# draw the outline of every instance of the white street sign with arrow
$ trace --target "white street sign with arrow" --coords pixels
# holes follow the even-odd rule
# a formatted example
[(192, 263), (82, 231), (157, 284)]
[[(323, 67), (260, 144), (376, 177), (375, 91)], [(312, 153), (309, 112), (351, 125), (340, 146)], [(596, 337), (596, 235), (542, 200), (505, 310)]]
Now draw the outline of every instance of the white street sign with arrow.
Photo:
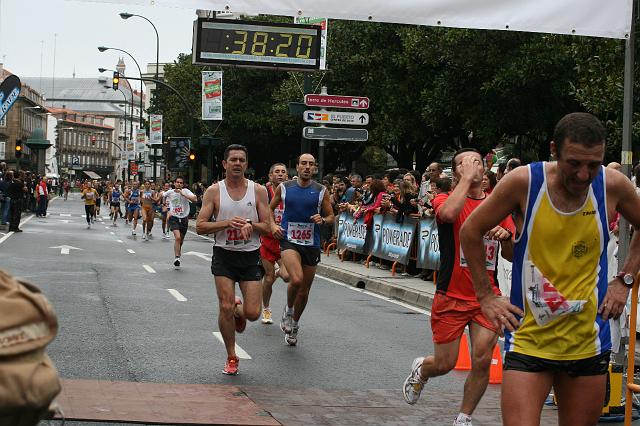
[(369, 117), (368, 113), (350, 112), (320, 111), (314, 110), (306, 110), (303, 115), (304, 121), (308, 123), (325, 124), (361, 125), (367, 125), (369, 122)]
[(60, 246), (50, 247), (48, 248), (56, 249), (60, 249), (61, 251), (60, 253), (63, 255), (69, 255), (71, 249), (72, 250), (84, 250), (82, 249), (71, 246), (66, 245), (62, 245)]

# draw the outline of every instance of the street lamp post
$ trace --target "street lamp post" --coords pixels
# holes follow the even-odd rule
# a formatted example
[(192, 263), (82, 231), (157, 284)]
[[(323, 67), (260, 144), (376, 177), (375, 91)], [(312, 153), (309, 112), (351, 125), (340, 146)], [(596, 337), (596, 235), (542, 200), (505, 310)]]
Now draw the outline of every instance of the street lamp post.
[[(119, 14), (122, 19), (126, 20), (132, 17), (138, 17), (143, 19), (147, 21), (153, 28), (155, 32), (156, 36), (156, 58), (155, 75), (155, 79), (158, 80), (159, 78), (159, 34), (157, 29), (153, 22), (144, 16), (141, 15), (124, 12)], [(156, 170), (157, 166), (156, 161), (156, 149), (152, 146), (153, 154), (153, 180), (156, 181)]]
[(128, 52), (122, 49), (111, 47), (100, 46), (98, 49), (100, 52), (104, 52), (108, 50), (113, 50), (122, 52), (126, 54), (133, 60), (137, 67), (139, 71), (140, 79), (140, 112), (139, 114), (140, 128), (142, 127), (143, 119), (143, 81), (142, 72), (139, 64), (135, 58)]

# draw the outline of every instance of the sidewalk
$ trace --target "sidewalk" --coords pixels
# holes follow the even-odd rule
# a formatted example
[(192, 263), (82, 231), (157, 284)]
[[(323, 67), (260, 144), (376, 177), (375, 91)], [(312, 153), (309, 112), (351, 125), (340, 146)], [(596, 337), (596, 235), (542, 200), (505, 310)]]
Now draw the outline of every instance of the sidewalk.
[(346, 259), (342, 262), (336, 253), (332, 252), (328, 255), (322, 254), (321, 262), (318, 264), (317, 273), (325, 277), (335, 279), (355, 287), (362, 288), (375, 293), (413, 305), (420, 308), (430, 310), (436, 289), (435, 284), (431, 281), (427, 281), (411, 276), (402, 276), (399, 272), (393, 277), (390, 270), (383, 270), (371, 265), (368, 268), (361, 263)]

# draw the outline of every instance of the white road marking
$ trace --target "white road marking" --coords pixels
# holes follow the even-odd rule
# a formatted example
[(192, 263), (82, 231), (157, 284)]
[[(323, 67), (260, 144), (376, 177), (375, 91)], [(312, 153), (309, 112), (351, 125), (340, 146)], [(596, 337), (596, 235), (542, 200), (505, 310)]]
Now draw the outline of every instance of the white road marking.
[[(114, 232), (110, 232), (111, 235), (115, 235), (115, 233)], [(108, 229), (108, 228), (107, 227), (107, 229)]]
[(60, 214), (61, 217), (70, 217), (73, 215), (69, 214)]
[(132, 254), (135, 254), (135, 251), (131, 249), (127, 249), (128, 252)]
[(63, 219), (59, 219), (59, 221), (63, 222), (63, 223), (67, 224), (71, 221), (69, 220)]
[(142, 265), (147, 272), (152, 273), (156, 273), (156, 271), (151, 267), (148, 265), (144, 264)]
[(208, 240), (212, 242), (215, 242), (215, 239), (208, 237), (204, 235), (199, 235), (195, 232), (188, 230), (187, 232), (191, 234), (196, 235), (198, 237)]
[[(239, 346), (239, 345), (235, 344), (235, 351), (237, 356), (241, 359), (252, 359), (250, 355)], [(222, 343), (224, 344), (224, 341), (220, 332), (213, 332), (212, 334)]]
[(209, 262), (212, 260), (212, 256), (204, 253), (198, 252), (190, 251), (183, 254), (185, 255), (189, 255), (196, 256), (204, 260)]
[(189, 300), (183, 296), (180, 292), (174, 289), (167, 289), (170, 294), (178, 301), (183, 302)]
[(61, 251), (61, 254), (64, 255), (69, 255), (71, 249), (72, 250), (82, 250), (80, 251), (84, 250), (82, 249), (67, 245), (63, 245), (59, 246), (51, 247), (48, 248), (58, 249), (58, 247)]
[[(6, 240), (13, 235), (14, 235), (14, 231), (10, 231), (0, 239), (0, 244), (1, 244)], [(19, 226), (23, 226), (25, 224), (35, 216), (33, 215), (32, 215), (28, 217), (21, 222), (20, 222)]]
[(4, 237), (0, 238), (0, 244), (1, 244), (7, 239), (13, 235), (14, 233), (15, 232), (11, 231), (7, 233)]
[(364, 289), (360, 289), (327, 277), (317, 274), (315, 275), (322, 279), (330, 282), (334, 284), (342, 286), (353, 291), (360, 292), (395, 304), (401, 306), (418, 313), (428, 315), (426, 316), (431, 316), (431, 312), (411, 305), (394, 299), (371, 292)]
[(121, 240), (115, 240), (119, 243), (123, 243), (123, 241)]

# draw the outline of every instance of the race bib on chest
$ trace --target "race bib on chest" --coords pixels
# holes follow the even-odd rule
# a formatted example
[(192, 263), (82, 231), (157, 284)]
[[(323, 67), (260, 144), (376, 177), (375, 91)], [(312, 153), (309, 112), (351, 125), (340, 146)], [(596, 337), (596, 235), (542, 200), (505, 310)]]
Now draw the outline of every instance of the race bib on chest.
[(527, 302), (536, 322), (539, 326), (543, 326), (562, 316), (581, 312), (586, 304), (586, 300), (567, 300), (540, 271), (530, 260), (524, 261), (524, 269), (523, 271)]
[[(485, 260), (487, 270), (495, 271), (497, 264), (497, 257), (499, 241), (484, 238), (483, 240), (485, 251)], [(464, 253), (460, 245), (460, 267), (467, 268), (468, 266)]]
[(242, 237), (241, 230), (232, 228), (224, 231), (226, 236), (225, 245), (228, 246), (232, 246), (236, 247), (248, 244), (252, 240), (246, 240)]
[(314, 243), (314, 223), (309, 223), (289, 222), (287, 229), (287, 240), (293, 243), (306, 246), (312, 246)]
[(94, 197), (94, 193), (92, 192), (87, 192), (85, 195), (86, 199), (88, 200), (92, 200)]
[(274, 210), (274, 216), (276, 224), (280, 224), (282, 221), (283, 213), (284, 213), (283, 209), (277, 208), (275, 209)]

